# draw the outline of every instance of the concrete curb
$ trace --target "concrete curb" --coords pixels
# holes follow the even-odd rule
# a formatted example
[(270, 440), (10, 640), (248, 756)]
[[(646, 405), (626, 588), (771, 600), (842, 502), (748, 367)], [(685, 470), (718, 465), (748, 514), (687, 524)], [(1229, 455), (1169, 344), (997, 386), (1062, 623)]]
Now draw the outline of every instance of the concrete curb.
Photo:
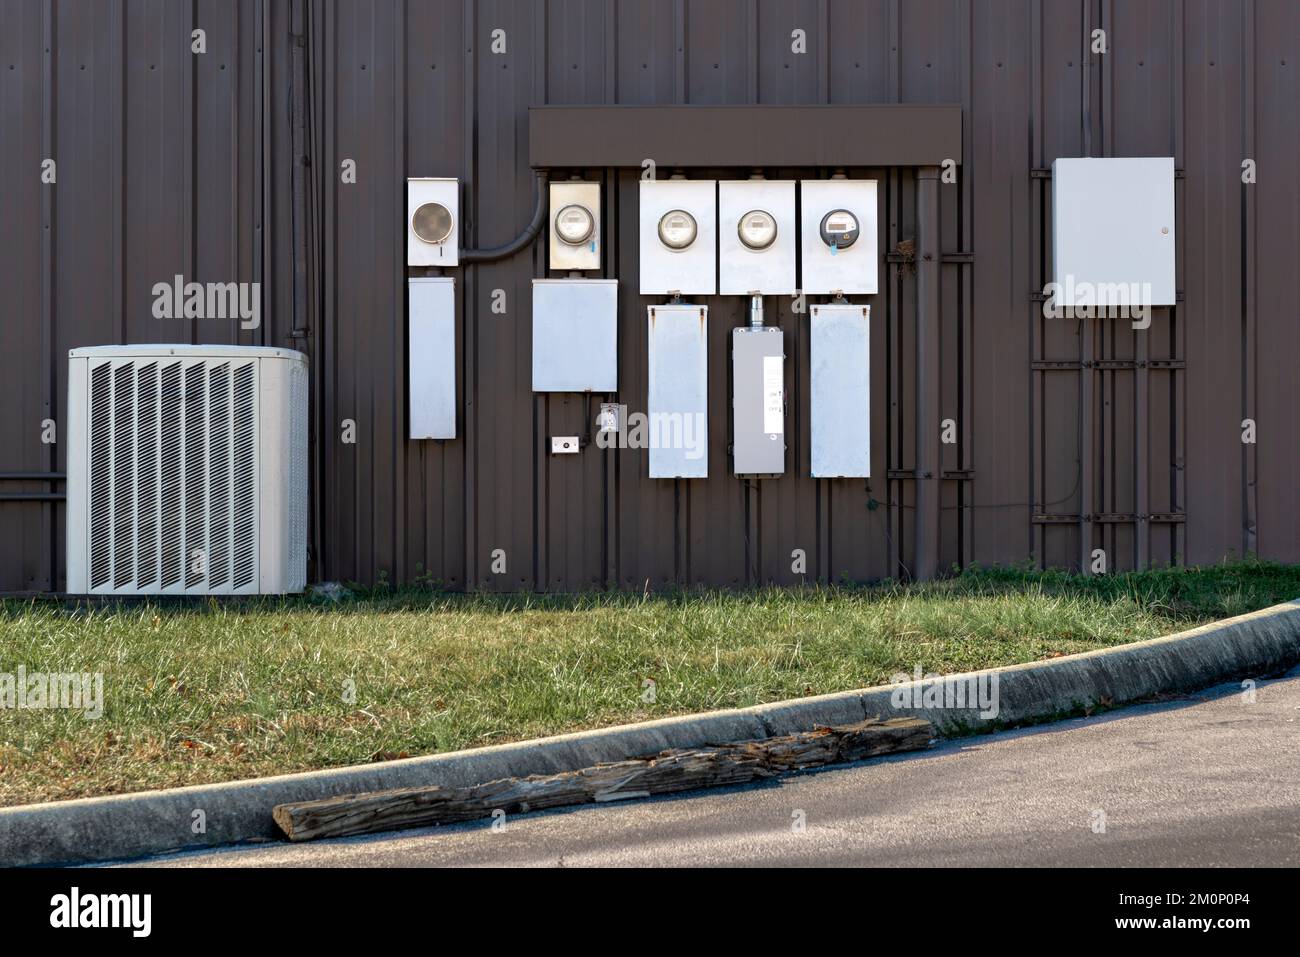
[[(433, 785), (464, 786), (506, 777), (560, 772), (663, 750), (770, 737), (825, 725), (849, 724), (870, 717), (914, 716), (931, 721), (942, 734), (954, 735), (1051, 720), (1091, 707), (1121, 705), (1162, 693), (1188, 692), (1232, 679), (1279, 674), (1300, 663), (1300, 604), (1298, 600), (1170, 636), (1074, 656), (947, 677), (942, 684), (926, 680), (774, 703), (745, 709), (691, 715), (420, 758), (220, 784), (0, 809), (0, 866), (25, 866), (124, 859), (169, 851), (279, 838), (270, 811), (277, 804), (390, 788)], [(997, 687), (996, 716), (970, 698), (961, 706), (946, 707), (934, 697), (944, 689), (981, 687)], [(206, 833), (192, 834), (195, 810), (205, 816)]]

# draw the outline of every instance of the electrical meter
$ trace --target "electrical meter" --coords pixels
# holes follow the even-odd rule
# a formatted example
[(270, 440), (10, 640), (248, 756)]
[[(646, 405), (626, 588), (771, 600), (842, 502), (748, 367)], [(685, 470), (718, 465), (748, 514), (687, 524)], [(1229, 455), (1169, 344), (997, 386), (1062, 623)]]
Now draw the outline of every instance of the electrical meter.
[(561, 241), (570, 245), (580, 245), (586, 242), (592, 234), (594, 227), (594, 219), (589, 209), (577, 204), (571, 204), (561, 209), (556, 218), (555, 227)]
[(843, 209), (838, 209), (828, 212), (822, 219), (820, 225), (820, 235), (823, 242), (829, 247), (836, 249), (843, 249), (852, 246), (859, 236), (859, 223), (856, 216), (850, 211)]
[(409, 178), (407, 190), (407, 266), (458, 266), (458, 210), (459, 188), (458, 180), (451, 178)]
[(412, 217), (411, 228), (422, 242), (433, 244), (445, 242), (451, 232), (453, 223), (450, 211), (442, 203), (430, 202), (419, 205)]
[(741, 241), (748, 249), (761, 250), (768, 248), (776, 240), (778, 229), (776, 220), (772, 215), (764, 210), (755, 209), (744, 214), (738, 224), (738, 234)]
[[(640, 181), (638, 185), (639, 214), (638, 219), (639, 279), (638, 291), (642, 295), (715, 295), (717, 290), (718, 244), (728, 236), (739, 246), (732, 227), (736, 220), (732, 217), (720, 237), (716, 181), (673, 178)], [(750, 202), (740, 210), (758, 207), (758, 203)]]
[(718, 189), (718, 219), (727, 226), (719, 232), (719, 292), (724, 295), (790, 295), (796, 291), (796, 251), (798, 232), (796, 212), (796, 186), (795, 181), (754, 179), (720, 181)]
[(874, 294), (878, 292), (880, 267), (879, 255), (878, 194), (876, 180), (837, 178), (801, 181), (800, 243), (802, 254), (800, 288), (806, 294)]
[(550, 232), (549, 237), (549, 269), (559, 271), (595, 270), (601, 268), (600, 227), (601, 187), (599, 183), (573, 179), (552, 182), (549, 186)]
[(688, 248), (696, 239), (698, 228), (695, 218), (688, 211), (675, 209), (667, 212), (659, 219), (658, 234), (661, 242), (670, 249), (681, 250)]

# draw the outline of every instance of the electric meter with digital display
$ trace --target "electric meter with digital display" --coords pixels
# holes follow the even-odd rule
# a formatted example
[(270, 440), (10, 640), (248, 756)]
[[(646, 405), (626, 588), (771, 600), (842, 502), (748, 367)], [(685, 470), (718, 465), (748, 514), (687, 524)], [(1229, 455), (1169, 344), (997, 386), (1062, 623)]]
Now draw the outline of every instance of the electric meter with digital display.
[(594, 230), (594, 217), (586, 207), (576, 204), (571, 204), (562, 208), (556, 217), (555, 226), (558, 236), (562, 242), (575, 246), (581, 245), (589, 240)]
[(738, 235), (743, 245), (752, 250), (768, 249), (775, 241), (777, 236), (777, 222), (771, 214), (763, 210), (755, 209), (742, 216), (738, 224)]
[(820, 226), (821, 239), (829, 247), (833, 249), (843, 249), (852, 246), (858, 238), (860, 229), (857, 217), (850, 211), (843, 209), (837, 209), (829, 212), (822, 218)]
[(688, 248), (696, 239), (698, 227), (695, 217), (685, 210), (673, 209), (665, 213), (659, 220), (658, 233), (661, 242), (670, 249), (681, 250)]
[(877, 180), (834, 178), (801, 181), (800, 243), (802, 254), (800, 283), (803, 293), (837, 295), (874, 294), (879, 291), (880, 269)]

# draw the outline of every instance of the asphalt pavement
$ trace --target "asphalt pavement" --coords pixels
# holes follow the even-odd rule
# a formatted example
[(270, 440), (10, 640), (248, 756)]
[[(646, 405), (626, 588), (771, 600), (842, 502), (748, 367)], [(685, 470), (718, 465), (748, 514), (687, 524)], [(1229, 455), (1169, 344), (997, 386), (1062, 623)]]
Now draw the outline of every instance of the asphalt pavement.
[(795, 775), (746, 787), (508, 817), (497, 826), (484, 822), (298, 845), (266, 844), (164, 856), (134, 863), (166, 867), (331, 866), (473, 866), (908, 865), (1081, 866), (1300, 865), (1300, 673), (1300, 668), (1280, 680), (1259, 683), (1253, 695), (1232, 684), (1191, 696), (1033, 728), (941, 743), (934, 750)]

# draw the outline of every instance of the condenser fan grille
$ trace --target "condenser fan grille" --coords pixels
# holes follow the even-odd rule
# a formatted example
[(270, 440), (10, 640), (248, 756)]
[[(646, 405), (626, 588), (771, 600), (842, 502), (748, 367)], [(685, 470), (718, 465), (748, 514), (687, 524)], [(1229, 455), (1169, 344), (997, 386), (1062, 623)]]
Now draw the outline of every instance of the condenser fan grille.
[(194, 591), (206, 593), (242, 593), (256, 590), (258, 569), (257, 536), (257, 365), (253, 361), (150, 359), (93, 363), (90, 369), (88, 504), (90, 588), (94, 591)]

